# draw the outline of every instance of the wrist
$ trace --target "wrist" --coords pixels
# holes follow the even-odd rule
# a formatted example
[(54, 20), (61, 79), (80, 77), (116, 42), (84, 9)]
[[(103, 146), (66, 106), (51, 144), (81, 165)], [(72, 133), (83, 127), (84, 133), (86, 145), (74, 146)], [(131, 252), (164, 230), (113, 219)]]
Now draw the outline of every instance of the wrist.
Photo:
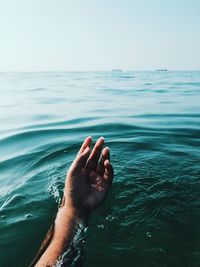
[(63, 214), (60, 216), (62, 216), (67, 219), (67, 218), (78, 222), (78, 223), (87, 224), (90, 214), (91, 213), (87, 211), (80, 207), (76, 207), (75, 204), (74, 206), (70, 198), (68, 198), (64, 193), (61, 205), (58, 211), (58, 214)]

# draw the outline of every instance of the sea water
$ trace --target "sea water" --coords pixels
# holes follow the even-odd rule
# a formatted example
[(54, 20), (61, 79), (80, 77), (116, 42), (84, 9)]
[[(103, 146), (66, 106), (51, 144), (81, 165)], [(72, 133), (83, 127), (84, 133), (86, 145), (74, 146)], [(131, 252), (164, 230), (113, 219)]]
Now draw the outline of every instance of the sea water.
[(200, 72), (155, 72), (54, 72), (0, 73), (0, 267), (25, 267), (30, 263), (53, 220), (61, 199), (66, 173), (85, 137), (91, 135), (94, 141), (101, 136), (105, 136), (106, 146), (110, 147), (111, 159), (115, 172), (113, 186), (104, 205), (92, 214), (85, 241), (85, 267), (119, 267), (123, 266), (150, 267), (193, 267), (200, 266), (200, 137)]

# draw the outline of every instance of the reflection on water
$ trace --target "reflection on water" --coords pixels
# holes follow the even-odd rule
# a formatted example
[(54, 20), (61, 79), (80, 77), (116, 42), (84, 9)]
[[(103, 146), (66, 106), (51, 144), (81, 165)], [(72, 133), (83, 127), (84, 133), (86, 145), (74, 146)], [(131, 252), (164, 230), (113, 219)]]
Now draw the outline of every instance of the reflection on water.
[(177, 267), (199, 266), (200, 258), (200, 233), (198, 225), (200, 224), (200, 181), (199, 153), (200, 119), (200, 94), (199, 90), (200, 80), (200, 72), (168, 72), (164, 73), (152, 72), (61, 72), (39, 73), (0, 73), (0, 149), (0, 217), (1, 221), (0, 230), (1, 237), (0, 246), (0, 266), (26, 266), (31, 261), (53, 218), (61, 199), (66, 170), (70, 165), (82, 141), (89, 134), (96, 140), (100, 136), (104, 136), (111, 151), (111, 156), (115, 171), (114, 184), (106, 204), (93, 214), (88, 232), (86, 251), (86, 266), (142, 266)]

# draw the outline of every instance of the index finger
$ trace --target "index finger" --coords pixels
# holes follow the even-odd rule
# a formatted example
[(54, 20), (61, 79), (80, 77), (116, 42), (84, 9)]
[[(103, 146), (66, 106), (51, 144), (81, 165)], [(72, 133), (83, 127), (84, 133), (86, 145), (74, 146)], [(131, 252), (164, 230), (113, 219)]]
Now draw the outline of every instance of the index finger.
[(90, 147), (92, 141), (92, 137), (91, 136), (87, 136), (89, 137), (86, 137), (77, 155), (77, 156), (81, 154), (81, 152), (82, 154), (84, 150), (88, 147)]

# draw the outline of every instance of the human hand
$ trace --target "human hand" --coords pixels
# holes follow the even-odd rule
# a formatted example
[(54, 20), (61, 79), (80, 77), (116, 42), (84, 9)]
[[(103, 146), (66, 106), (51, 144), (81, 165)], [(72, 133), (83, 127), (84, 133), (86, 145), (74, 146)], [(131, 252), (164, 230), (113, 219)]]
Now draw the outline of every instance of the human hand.
[(42, 244), (37, 256), (30, 266), (42, 267), (43, 266), (55, 266), (55, 264), (64, 251), (70, 244), (77, 226), (77, 221), (82, 220), (86, 220), (89, 213), (103, 203), (106, 197), (106, 195), (112, 184), (113, 176), (113, 169), (110, 160), (109, 150), (107, 147), (103, 149), (104, 141), (103, 137), (98, 139), (92, 151), (90, 153), (90, 148), (92, 140), (92, 137), (87, 137), (83, 143), (80, 149), (67, 174), (64, 191), (64, 194), (62, 206), (58, 211), (53, 228), (51, 228)]
[(90, 154), (90, 148), (92, 140), (92, 137), (87, 137), (83, 143), (80, 149), (67, 174), (64, 192), (65, 200), (66, 205), (71, 208), (77, 210), (82, 213), (88, 213), (99, 206), (103, 203), (106, 197), (107, 193), (110, 188), (112, 184), (113, 176), (113, 168), (110, 162), (110, 153), (107, 147), (103, 149), (104, 141), (102, 137), (98, 139), (93, 149)]

